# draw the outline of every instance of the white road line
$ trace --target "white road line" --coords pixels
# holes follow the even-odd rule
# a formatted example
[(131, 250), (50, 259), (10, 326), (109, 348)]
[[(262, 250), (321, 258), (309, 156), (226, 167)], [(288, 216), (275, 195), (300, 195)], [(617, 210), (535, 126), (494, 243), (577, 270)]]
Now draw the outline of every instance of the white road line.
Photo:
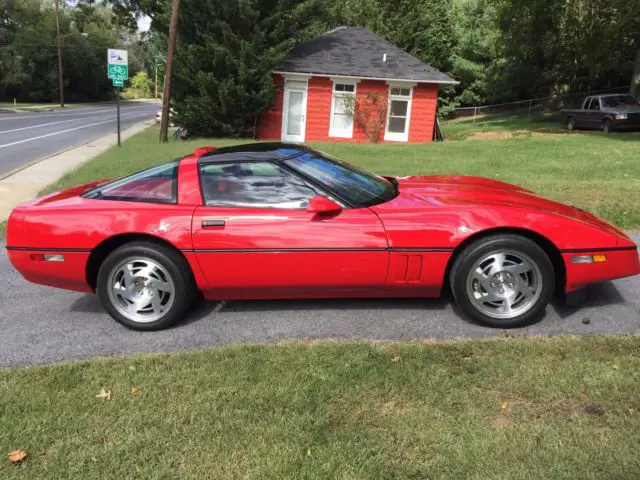
[[(69, 111), (65, 113), (54, 113), (38, 115), (29, 115), (18, 117), (9, 116), (0, 118), (0, 121), (5, 121), (23, 119), (29, 119), (47, 117), (65, 116), (76, 115), (91, 115), (97, 113), (92, 111), (88, 112), (89, 109), (78, 109), (75, 111)], [(121, 104), (121, 111), (134, 109), (137, 108), (146, 108), (138, 105), (123, 107)], [(90, 110), (112, 111), (108, 108), (112, 107), (100, 107), (98, 108), (93, 108)], [(115, 113), (116, 109), (115, 104), (112, 108)]]
[[(97, 115), (93, 117), (74, 118), (74, 119), (53, 122), (42, 124), (35, 125), (9, 130), (0, 130), (0, 134), (5, 134), (20, 131), (48, 126), (77, 121), (85, 121), (94, 118), (104, 118), (107, 116), (103, 114), (104, 115)], [(113, 116), (112, 112), (109, 112), (109, 116)], [(132, 113), (131, 111), (126, 113)]]
[[(40, 139), (62, 134), (87, 128), (94, 126), (103, 124), (107, 123), (116, 122), (116, 118), (105, 121), (98, 122), (74, 128), (43, 135), (22, 140), (2, 145), (0, 145), (0, 149), (20, 144), (29, 142)], [(131, 117), (121, 118), (121, 120), (126, 120), (145, 116), (148, 114), (143, 114), (137, 115)]]

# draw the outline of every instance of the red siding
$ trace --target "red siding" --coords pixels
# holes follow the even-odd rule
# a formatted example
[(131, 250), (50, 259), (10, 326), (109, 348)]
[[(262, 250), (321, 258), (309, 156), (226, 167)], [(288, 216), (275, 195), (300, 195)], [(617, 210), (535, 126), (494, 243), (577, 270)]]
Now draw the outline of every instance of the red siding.
[(438, 88), (438, 84), (426, 84), (422, 83), (417, 85), (413, 88), (412, 99), (412, 105), (409, 129), (409, 143), (417, 143), (432, 142), (437, 102)]
[(307, 111), (306, 124), (305, 141), (327, 141), (329, 131), (331, 106), (332, 88), (333, 83), (329, 78), (323, 77), (311, 77), (308, 83)]
[[(353, 139), (329, 137), (332, 93), (333, 83), (331, 79), (324, 77), (312, 77), (308, 83), (308, 90), (305, 141), (322, 141), (359, 143), (369, 141), (363, 129), (356, 124), (354, 128)], [(434, 128), (438, 88), (437, 84), (418, 84), (413, 88), (413, 92), (409, 133), (409, 143), (418, 143), (431, 142)], [(279, 75), (274, 75), (274, 82), (277, 92), (273, 107), (266, 111), (260, 118), (258, 124), (258, 138), (262, 140), (280, 140), (282, 123), (283, 90), (284, 78)], [(361, 80), (356, 87), (356, 93), (359, 99), (364, 99), (368, 93), (376, 93), (387, 96), (389, 92), (388, 84), (384, 81), (370, 80)], [(383, 142), (384, 131), (382, 132), (380, 142)]]
[(272, 106), (259, 117), (257, 128), (257, 138), (263, 140), (280, 140), (281, 136), (282, 120), (284, 78), (280, 75), (274, 75), (273, 82), (276, 92)]

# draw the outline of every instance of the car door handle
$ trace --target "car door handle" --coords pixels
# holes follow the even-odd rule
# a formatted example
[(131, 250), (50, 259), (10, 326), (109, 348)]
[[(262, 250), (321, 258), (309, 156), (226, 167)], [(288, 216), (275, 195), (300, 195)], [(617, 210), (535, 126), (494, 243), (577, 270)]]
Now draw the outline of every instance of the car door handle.
[(224, 227), (225, 225), (225, 221), (223, 220), (203, 220), (201, 223), (202, 228), (209, 228)]

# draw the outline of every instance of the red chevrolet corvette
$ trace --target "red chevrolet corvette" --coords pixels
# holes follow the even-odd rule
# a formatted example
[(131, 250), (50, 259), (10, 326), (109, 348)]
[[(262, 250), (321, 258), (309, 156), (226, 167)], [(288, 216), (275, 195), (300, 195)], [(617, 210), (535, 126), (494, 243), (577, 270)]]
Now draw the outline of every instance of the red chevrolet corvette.
[(488, 326), (506, 328), (528, 324), (542, 315), (554, 292), (576, 293), (589, 284), (640, 273), (637, 246), (622, 232), (586, 212), (542, 198), (522, 188), (494, 180), (460, 176), (381, 177), (304, 146), (279, 143), (261, 143), (221, 149), (205, 147), (184, 158), (114, 181), (97, 181), (40, 198), (14, 209), (8, 223), (7, 248), (12, 265), (29, 281), (66, 289), (97, 293), (109, 314), (128, 327), (140, 330), (162, 329), (178, 321), (200, 292), (208, 299), (322, 298), (333, 297), (437, 297), (448, 285), (462, 313)]

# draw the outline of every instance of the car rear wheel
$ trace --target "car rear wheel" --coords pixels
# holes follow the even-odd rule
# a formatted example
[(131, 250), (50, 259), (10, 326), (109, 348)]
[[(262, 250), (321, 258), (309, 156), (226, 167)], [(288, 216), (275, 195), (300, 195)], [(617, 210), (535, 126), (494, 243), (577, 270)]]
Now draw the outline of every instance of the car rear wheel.
[(555, 278), (553, 265), (544, 250), (533, 241), (517, 235), (505, 234), (484, 238), (466, 247), (456, 258), (452, 267), (449, 280), (453, 295), (460, 309), (467, 315), (480, 323), (496, 328), (512, 328), (529, 324), (541, 317), (553, 295)]
[(99, 270), (97, 282), (97, 293), (107, 312), (116, 320), (131, 329), (145, 331), (162, 329), (170, 326), (177, 322), (194, 300), (197, 289), (188, 263), (179, 253), (168, 247), (145, 242), (137, 242), (123, 245), (112, 252), (104, 261)]
[(571, 131), (575, 130), (575, 122), (574, 117), (569, 117), (567, 121), (567, 129)]

